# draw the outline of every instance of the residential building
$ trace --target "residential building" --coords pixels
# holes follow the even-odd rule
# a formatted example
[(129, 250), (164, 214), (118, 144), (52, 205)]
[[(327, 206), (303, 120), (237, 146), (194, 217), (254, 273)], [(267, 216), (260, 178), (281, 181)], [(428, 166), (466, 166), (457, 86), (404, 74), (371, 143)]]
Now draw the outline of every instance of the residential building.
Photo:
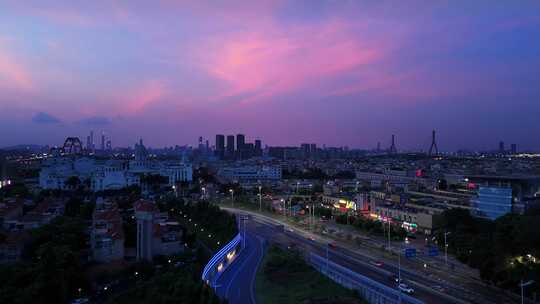
[(122, 260), (124, 257), (124, 243), (125, 239), (124, 235), (122, 219), (121, 215), (116, 204), (102, 199), (98, 198), (92, 218), (92, 224), (90, 240), (93, 260), (100, 262), (109, 262), (117, 260)]

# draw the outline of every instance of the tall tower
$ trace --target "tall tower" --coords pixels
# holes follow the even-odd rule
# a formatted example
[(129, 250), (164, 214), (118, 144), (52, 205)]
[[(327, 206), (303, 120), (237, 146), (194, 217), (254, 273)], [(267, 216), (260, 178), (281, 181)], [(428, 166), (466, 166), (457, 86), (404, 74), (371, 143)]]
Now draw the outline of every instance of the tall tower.
[(235, 145), (235, 136), (233, 135), (228, 135), (227, 138), (226, 148), (228, 157), (232, 158), (234, 157)]
[(95, 150), (94, 139), (94, 134), (93, 129), (90, 133), (90, 150), (94, 151)]
[(104, 151), (105, 151), (105, 136), (104, 132), (102, 132), (101, 137), (101, 150)]
[[(434, 155), (438, 155), (439, 154), (438, 149), (436, 142), (436, 132), (434, 129), (432, 132), (432, 142), (429, 150), (429, 154), (430, 156)], [(433, 153), (434, 152), (436, 153)]]
[(245, 135), (241, 134), (237, 134), (236, 138), (237, 150), (239, 151), (243, 150), (245, 143)]
[(389, 149), (389, 153), (393, 154), (397, 153), (397, 149), (395, 143), (395, 136), (393, 133), (392, 136), (391, 145)]
[(380, 142), (377, 142), (377, 146), (376, 151), (377, 153), (380, 152), (381, 148), (381, 146)]
[(215, 144), (216, 154), (219, 158), (223, 158), (224, 154), (225, 146), (225, 136), (221, 134), (217, 134), (216, 137)]

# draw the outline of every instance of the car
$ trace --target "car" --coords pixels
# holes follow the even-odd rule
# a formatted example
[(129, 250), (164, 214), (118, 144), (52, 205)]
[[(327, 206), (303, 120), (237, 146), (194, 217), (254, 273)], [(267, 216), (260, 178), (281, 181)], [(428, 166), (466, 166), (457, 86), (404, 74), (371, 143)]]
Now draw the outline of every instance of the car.
[(389, 277), (390, 281), (394, 282), (395, 283), (403, 283), (403, 279), (400, 279), (397, 275), (393, 275)]
[(84, 304), (89, 303), (89, 299), (87, 298), (79, 298), (74, 300), (73, 299), (72, 304)]
[(331, 248), (336, 249), (337, 247), (336, 243), (332, 242), (333, 243), (328, 243), (328, 246)]
[(398, 285), (398, 289), (402, 292), (409, 294), (413, 294), (414, 293), (414, 289), (403, 283), (402, 283)]
[(432, 286), (432, 288), (440, 292), (446, 292), (446, 290), (443, 286), (439, 285), (436, 285)]
[(312, 241), (315, 241), (315, 238), (313, 236), (309, 236), (308, 239)]
[(294, 243), (290, 243), (287, 247), (288, 250), (292, 250), (292, 249), (296, 248), (296, 244)]
[(378, 267), (381, 267), (385, 264), (381, 261), (375, 261), (373, 264)]

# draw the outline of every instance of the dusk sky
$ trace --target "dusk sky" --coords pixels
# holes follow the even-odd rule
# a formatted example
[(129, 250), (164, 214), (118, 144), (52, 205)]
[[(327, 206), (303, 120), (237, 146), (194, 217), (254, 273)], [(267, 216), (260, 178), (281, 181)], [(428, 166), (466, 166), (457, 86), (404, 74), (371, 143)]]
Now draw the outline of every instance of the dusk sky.
[(0, 4), (0, 147), (18, 144), (61, 144), (66, 136), (79, 136), (84, 142), (90, 130), (107, 132), (115, 146), (133, 145), (141, 136), (149, 146), (195, 144), (199, 135), (209, 139), (213, 145), (215, 133), (230, 134), (245, 133), (249, 141), (258, 138), (268, 145), (298, 145), (303, 142), (358, 148), (374, 148), (379, 140), (383, 148), (388, 146), (391, 134), (396, 134), (398, 149), (428, 149), (432, 128), (438, 131), (440, 150), (497, 148), (498, 142), (515, 143), (522, 149), (540, 149), (540, 1), (322, 1), (314, 0), (298, 1), (37, 1), (3, 0)]

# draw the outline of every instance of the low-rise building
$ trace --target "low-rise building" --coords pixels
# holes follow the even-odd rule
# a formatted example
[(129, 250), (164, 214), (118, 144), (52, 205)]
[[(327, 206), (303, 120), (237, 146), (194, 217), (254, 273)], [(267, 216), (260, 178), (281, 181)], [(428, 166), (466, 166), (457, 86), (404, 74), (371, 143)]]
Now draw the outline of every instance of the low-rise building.
[(93, 260), (100, 262), (107, 262), (124, 259), (124, 241), (125, 239), (123, 229), (122, 218), (117, 207), (117, 205), (111, 202), (98, 199), (95, 208), (92, 219), (92, 226), (90, 236), (92, 255)]
[(282, 171), (280, 166), (268, 166), (265, 165), (261, 166), (245, 166), (225, 167), (221, 168), (218, 172), (218, 176), (225, 178), (229, 180), (239, 182), (237, 181), (255, 180), (259, 181), (274, 180), (280, 180), (282, 177)]
[(192, 181), (192, 164), (183, 159), (175, 161), (171, 160), (163, 161), (149, 159), (148, 153), (141, 140), (135, 147), (134, 159), (128, 161), (124, 160), (102, 160), (86, 157), (79, 157), (74, 155), (66, 156), (57, 156), (46, 159), (42, 165), (39, 177), (39, 184), (42, 189), (51, 189), (68, 190), (74, 185), (70, 185), (69, 179), (74, 177), (78, 178), (80, 184), (84, 184), (88, 183), (92, 191), (99, 191), (119, 189), (134, 185), (141, 185), (141, 177), (145, 175), (159, 175), (167, 178), (168, 185), (171, 186), (183, 181)]

